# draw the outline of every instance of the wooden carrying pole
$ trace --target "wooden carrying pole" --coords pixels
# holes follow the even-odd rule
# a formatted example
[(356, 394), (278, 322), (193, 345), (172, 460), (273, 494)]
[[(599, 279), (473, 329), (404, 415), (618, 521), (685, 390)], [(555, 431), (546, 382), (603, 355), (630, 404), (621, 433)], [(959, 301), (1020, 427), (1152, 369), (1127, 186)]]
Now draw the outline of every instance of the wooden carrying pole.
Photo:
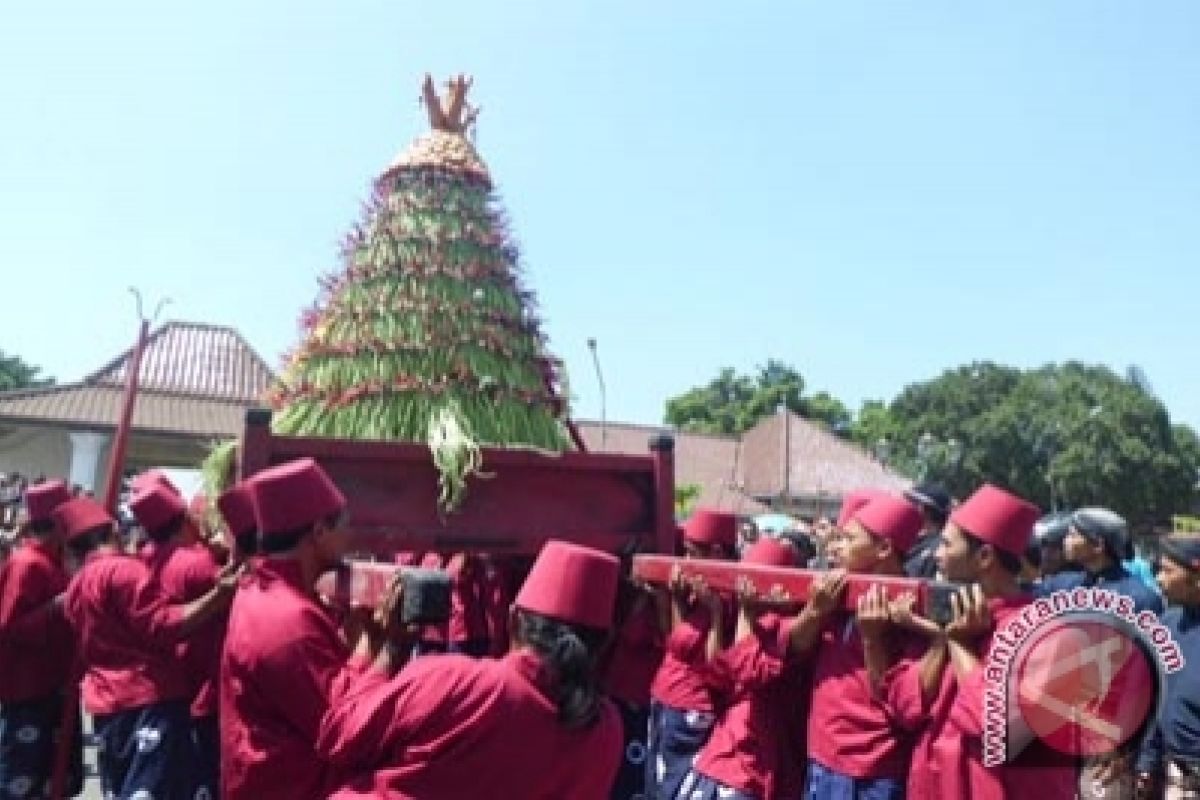
[[(804, 603), (821, 572), (801, 569), (774, 567), (734, 562), (655, 555), (636, 555), (633, 560), (632, 572), (634, 578), (652, 584), (666, 585), (677, 568), (683, 579), (701, 578), (716, 592), (731, 595), (748, 592), (758, 600)], [(949, 594), (959, 588), (954, 585), (911, 578), (870, 575), (850, 575), (843, 596), (843, 608), (852, 611), (856, 610), (858, 601), (873, 586), (879, 586), (890, 601), (911, 592), (915, 598), (915, 608), (934, 621), (942, 623), (947, 612)]]
[[(116, 518), (121, 487), (123, 467), (138, 389), (141, 361), (148, 337), (150, 321), (142, 317), (140, 324), (138, 336), (126, 369), (126, 383), (121, 414), (111, 448), (107, 474), (104, 507)], [(65, 800), (66, 778), (72, 751), (75, 744), (74, 737), (79, 710), (79, 692), (77, 686), (71, 686), (65, 693), (62, 716), (60, 720), (58, 744), (56, 748), (50, 795), (51, 800)], [(140, 296), (138, 301), (140, 317), (140, 300)]]

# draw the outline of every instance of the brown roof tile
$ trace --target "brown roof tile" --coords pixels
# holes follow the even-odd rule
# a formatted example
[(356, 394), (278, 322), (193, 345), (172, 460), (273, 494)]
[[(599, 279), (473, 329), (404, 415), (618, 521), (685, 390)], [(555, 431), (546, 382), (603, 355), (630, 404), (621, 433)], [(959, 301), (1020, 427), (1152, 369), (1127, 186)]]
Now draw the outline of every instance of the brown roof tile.
[(824, 496), (839, 497), (854, 489), (868, 487), (900, 492), (911, 485), (911, 480), (886, 468), (858, 445), (841, 439), (821, 426), (794, 413), (776, 414), (765, 419), (743, 436), (746, 492), (757, 497), (768, 497), (782, 494), (785, 476), (783, 455), (786, 449), (790, 456), (787, 473), (788, 493), (793, 496)]
[[(140, 388), (243, 403), (252, 403), (260, 400), (274, 378), (271, 369), (237, 331), (228, 327), (188, 322), (167, 322), (149, 337), (142, 359), (139, 384)], [(81, 382), (86, 385), (124, 386), (132, 347)]]
[(668, 427), (609, 422), (605, 427), (600, 422), (577, 420), (576, 425), (587, 447), (590, 451), (642, 455), (649, 454), (648, 442), (656, 433), (670, 433), (675, 441), (676, 486), (695, 484), (702, 489), (695, 505), (749, 515), (764, 513), (768, 507), (738, 491), (738, 463), (742, 448), (739, 439), (732, 437), (677, 432)]
[[(72, 384), (41, 390), (0, 394), (0, 420), (87, 428), (115, 427), (119, 418), (123, 397), (123, 388)], [(227, 437), (240, 435), (247, 405), (238, 403), (150, 391), (138, 392), (132, 423), (135, 430), (180, 434), (199, 437)]]
[[(142, 361), (133, 424), (135, 430), (175, 433), (198, 437), (235, 436), (241, 433), (245, 409), (255, 404), (269, 386), (273, 378), (270, 368), (237, 331), (226, 327), (186, 322), (167, 322), (149, 337)], [(80, 382), (51, 387), (0, 393), (0, 419), (84, 427), (114, 427), (118, 422), (131, 349)]]

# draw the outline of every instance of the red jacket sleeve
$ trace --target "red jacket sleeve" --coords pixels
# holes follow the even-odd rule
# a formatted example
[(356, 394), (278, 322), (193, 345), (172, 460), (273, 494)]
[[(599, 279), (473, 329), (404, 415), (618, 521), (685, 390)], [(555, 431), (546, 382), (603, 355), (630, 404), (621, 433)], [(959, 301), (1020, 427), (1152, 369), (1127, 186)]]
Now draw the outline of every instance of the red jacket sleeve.
[(704, 638), (708, 635), (709, 630), (707, 616), (703, 611), (696, 611), (683, 618), (671, 631), (667, 636), (664, 644), (666, 651), (679, 661), (689, 662)]
[(133, 558), (120, 558), (114, 567), (107, 602), (115, 606), (114, 610), (119, 611), (131, 628), (148, 641), (164, 645), (176, 643), (183, 638), (183, 616), (181, 608), (170, 604), (157, 585), (149, 569), (140, 561)]
[(983, 701), (985, 689), (984, 670), (982, 665), (977, 665), (959, 684), (959, 689), (951, 707), (950, 716), (951, 723), (965, 735), (971, 737), (981, 737), (983, 732)]
[(362, 675), (365, 665), (346, 655), (346, 649), (327, 619), (322, 618), (318, 607), (304, 611), (310, 616), (285, 646), (272, 653), (270, 659), (273, 663), (271, 674), (285, 677), (278, 696), (289, 698), (278, 710), (296, 730), (314, 741), (318, 736), (322, 719), (329, 709), (351, 693)]
[(765, 626), (757, 626), (751, 634), (738, 640), (714, 659), (708, 671), (708, 680), (714, 690), (733, 696), (741, 696), (755, 691), (776, 679), (783, 673), (787, 649), (788, 625), (769, 624)]
[(903, 650), (897, 662), (885, 672), (881, 681), (878, 702), (895, 727), (907, 731), (916, 731), (927, 723), (931, 705), (925, 702), (920, 683), (920, 663), (926, 652), (915, 645), (908, 645)]
[(185, 598), (189, 601), (197, 599), (208, 593), (216, 585), (219, 575), (219, 567), (209, 552), (204, 551), (195, 553), (188, 561), (184, 577)]
[(620, 714), (611, 703), (605, 703), (604, 714), (598, 726), (597, 740), (595, 746), (591, 751), (592, 774), (584, 777), (573, 785), (571, 797), (575, 800), (608, 800), (622, 762), (624, 736), (623, 725)]
[(33, 647), (47, 646), (56, 620), (61, 618), (58, 608), (53, 601), (54, 594), (49, 575), (34, 565), (24, 561), (13, 561), (6, 564), (0, 582), (0, 644)]
[(376, 671), (370, 671), (331, 704), (321, 720), (316, 741), (316, 750), (321, 756), (339, 767), (350, 769), (369, 770), (378, 766), (404, 737), (403, 711), (411, 707), (403, 700), (410, 690), (412, 672), (417, 672), (415, 664), (404, 668), (391, 680)]

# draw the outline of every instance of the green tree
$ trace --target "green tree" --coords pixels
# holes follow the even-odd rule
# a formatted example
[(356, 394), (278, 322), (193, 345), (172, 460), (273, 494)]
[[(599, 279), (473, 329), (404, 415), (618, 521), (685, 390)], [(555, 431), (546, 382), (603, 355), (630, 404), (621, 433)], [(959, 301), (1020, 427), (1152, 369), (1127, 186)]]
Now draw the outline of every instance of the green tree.
[(798, 370), (778, 360), (771, 359), (753, 375), (741, 375), (731, 368), (724, 368), (709, 384), (693, 388), (667, 401), (665, 417), (667, 423), (687, 432), (739, 435), (782, 406), (805, 417), (820, 421), (839, 433), (849, 430), (852, 416), (840, 401), (823, 391), (810, 396), (804, 394), (805, 382)]
[(698, 484), (684, 484), (676, 486), (674, 492), (675, 514), (676, 518), (685, 518), (690, 515), (701, 493), (702, 487)]
[(29, 364), (19, 357), (9, 355), (0, 350), (0, 391), (6, 391), (47, 386), (53, 384), (53, 379), (41, 375), (41, 368)]
[(840, 435), (850, 435), (853, 417), (849, 410), (841, 401), (825, 391), (820, 391), (810, 396), (804, 397), (801, 404), (802, 409), (801, 413), (807, 418), (819, 421), (826, 425), (829, 429)]
[[(948, 371), (934, 380), (906, 387), (887, 410), (893, 433), (893, 463), (910, 471), (922, 463), (917, 450), (920, 437), (928, 432), (934, 441), (945, 442), (952, 438), (961, 443), (961, 462), (936, 464), (934, 473), (956, 493), (963, 496), (985, 480), (1002, 484), (1046, 508), (1098, 504), (1114, 508), (1138, 525), (1167, 520), (1172, 512), (1189, 508), (1193, 500), (1200, 447), (1186, 426), (1172, 426), (1166, 408), (1149, 390), (1144, 375), (1133, 369), (1124, 377), (1107, 368), (1071, 362), (1025, 372), (984, 362)], [(873, 407), (876, 428), (883, 414)], [(860, 413), (858, 428), (866, 427)]]

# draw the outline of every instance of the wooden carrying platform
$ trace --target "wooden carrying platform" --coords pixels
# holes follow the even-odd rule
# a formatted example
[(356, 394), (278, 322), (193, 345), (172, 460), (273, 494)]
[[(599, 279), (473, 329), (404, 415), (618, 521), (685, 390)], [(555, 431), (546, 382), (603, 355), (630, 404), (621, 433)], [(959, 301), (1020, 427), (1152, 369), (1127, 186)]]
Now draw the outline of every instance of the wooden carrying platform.
[[(638, 555), (633, 558), (632, 577), (645, 582), (663, 585), (669, 582), (673, 568), (678, 565), (684, 578), (702, 577), (715, 591), (734, 596), (744, 582), (761, 599), (781, 599), (783, 591), (791, 602), (802, 603), (806, 601), (813, 585), (822, 573), (816, 571), (773, 567), (732, 562), (650, 555)], [(959, 588), (952, 584), (910, 578), (858, 575), (849, 577), (843, 599), (843, 607), (852, 611), (856, 609), (858, 601), (873, 585), (881, 586), (889, 599), (893, 600), (905, 593), (911, 593), (916, 597), (915, 609), (924, 616), (941, 624), (947, 621), (949, 613), (949, 595)], [(394, 575), (404, 568), (394, 564), (351, 561), (341, 570), (324, 575), (318, 584), (318, 591), (340, 605), (376, 605), (383, 596)]]
[(352, 554), (391, 561), (399, 551), (536, 553), (548, 538), (562, 539), (614, 552), (672, 552), (675, 546), (673, 441), (668, 435), (651, 438), (646, 456), (568, 452), (558, 455), (511, 449), (483, 448), (482, 469), (491, 478), (471, 477), (464, 502), (455, 512), (443, 515), (438, 509), (439, 478), (426, 445), (276, 436), (270, 431), (270, 410), (249, 410), (239, 451), (239, 477), (243, 479), (273, 465), (307, 456), (318, 461), (348, 498)]

